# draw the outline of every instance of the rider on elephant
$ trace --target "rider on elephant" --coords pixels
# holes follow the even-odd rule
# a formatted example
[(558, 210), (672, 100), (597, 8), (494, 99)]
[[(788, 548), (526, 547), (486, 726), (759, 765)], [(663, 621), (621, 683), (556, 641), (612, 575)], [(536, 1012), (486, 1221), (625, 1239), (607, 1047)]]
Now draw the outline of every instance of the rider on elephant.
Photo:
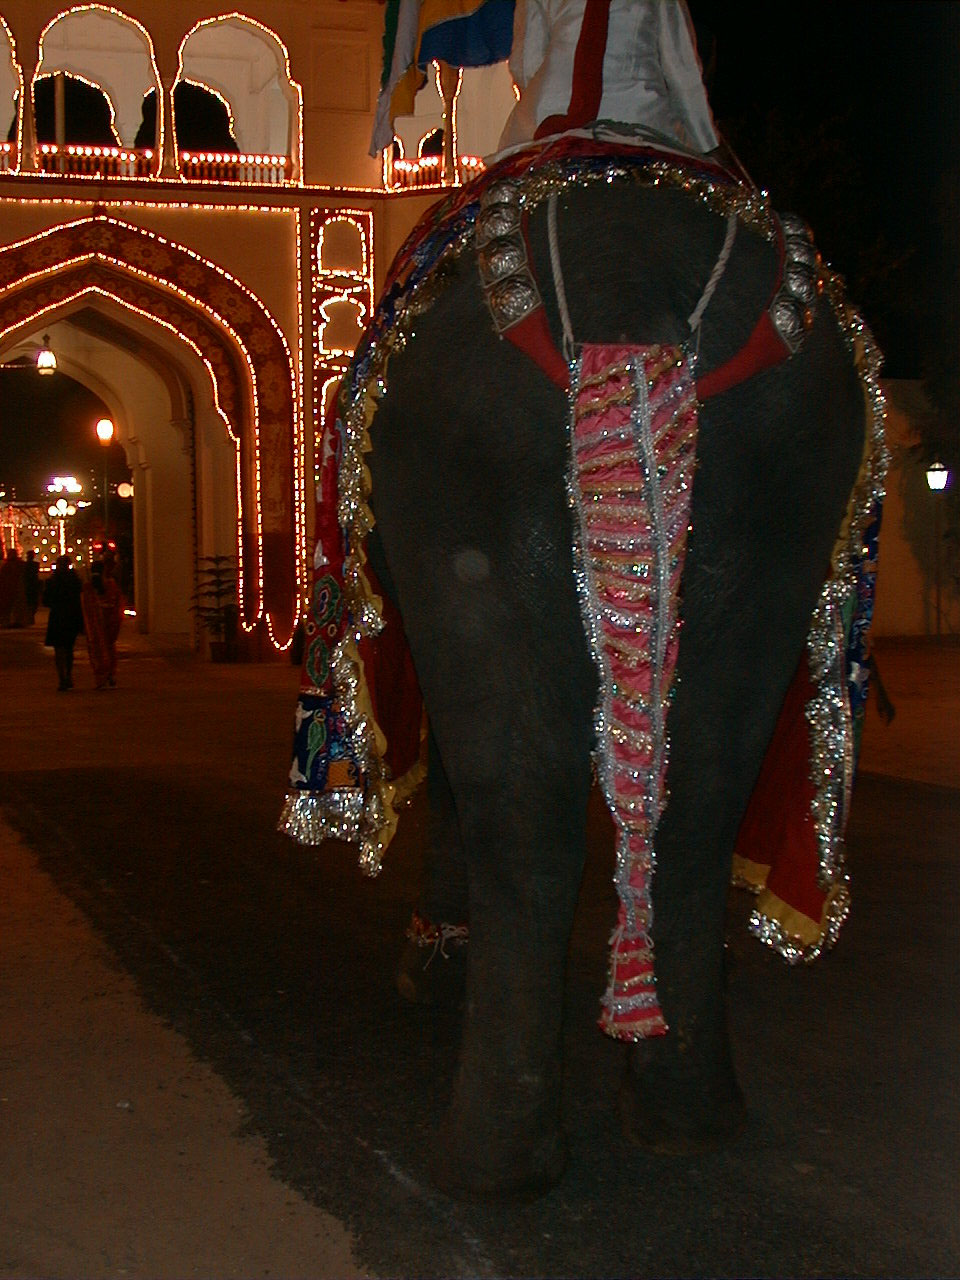
[(703, 155), (719, 147), (719, 139), (703, 84), (690, 15), (683, 0), (517, 0), (510, 71), (521, 95), (505, 126), (500, 142), (501, 150), (585, 126), (598, 119), (642, 126)]

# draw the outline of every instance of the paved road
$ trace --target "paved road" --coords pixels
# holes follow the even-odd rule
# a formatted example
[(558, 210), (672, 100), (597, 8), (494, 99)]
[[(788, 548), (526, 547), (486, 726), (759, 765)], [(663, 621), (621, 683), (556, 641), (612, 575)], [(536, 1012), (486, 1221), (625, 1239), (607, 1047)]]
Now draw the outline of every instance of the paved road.
[[(415, 800), (380, 879), (364, 881), (347, 849), (301, 850), (272, 830), (286, 771), (296, 673), (286, 666), (217, 668), (153, 653), (140, 642), (123, 653), (118, 691), (95, 694), (83, 669), (75, 693), (58, 695), (38, 631), (0, 633), (0, 800), (5, 818), (134, 979), (145, 1008), (168, 1022), (229, 1088), (272, 1163), (273, 1179), (344, 1223), (353, 1236), (353, 1264), (382, 1276), (953, 1275), (960, 1273), (957, 1219), (958, 832), (960, 789), (955, 730), (960, 649), (880, 648), (881, 668), (899, 712), (886, 738), (872, 719), (849, 832), (855, 907), (836, 952), (814, 968), (791, 972), (751, 940), (733, 935), (730, 997), (737, 1059), (754, 1123), (731, 1151), (695, 1160), (650, 1161), (621, 1142), (613, 1105), (622, 1064), (621, 1048), (593, 1030), (612, 903), (609, 824), (598, 800), (590, 822), (591, 855), (574, 936), (568, 987), (566, 1113), (573, 1158), (562, 1186), (534, 1205), (513, 1209), (463, 1208), (431, 1188), (431, 1124), (449, 1087), (457, 1036), (455, 1012), (414, 1010), (397, 1001), (391, 979), (401, 931), (414, 895), (425, 816), (422, 800)], [(200, 1195), (213, 1222), (222, 1212), (217, 1184), (184, 1183), (184, 1208)], [(107, 1274), (79, 1255), (60, 1274)], [(316, 1267), (296, 1274), (340, 1274), (318, 1244)], [(272, 1274), (295, 1274), (278, 1253)]]

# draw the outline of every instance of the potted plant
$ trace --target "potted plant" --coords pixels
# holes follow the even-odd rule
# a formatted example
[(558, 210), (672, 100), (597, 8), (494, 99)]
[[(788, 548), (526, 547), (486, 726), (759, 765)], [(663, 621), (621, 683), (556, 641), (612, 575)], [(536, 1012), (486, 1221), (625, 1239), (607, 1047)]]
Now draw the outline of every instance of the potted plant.
[(197, 572), (197, 587), (193, 594), (192, 610), (208, 634), (211, 660), (215, 662), (236, 661), (239, 655), (238, 634), (237, 577), (238, 573), (236, 557), (227, 555), (214, 555), (199, 558)]

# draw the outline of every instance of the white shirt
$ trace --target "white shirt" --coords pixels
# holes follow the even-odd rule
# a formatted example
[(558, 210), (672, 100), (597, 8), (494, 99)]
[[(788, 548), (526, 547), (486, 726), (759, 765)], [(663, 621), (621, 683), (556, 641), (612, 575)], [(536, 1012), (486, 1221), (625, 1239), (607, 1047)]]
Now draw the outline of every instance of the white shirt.
[[(703, 84), (685, 0), (611, 0), (607, 39), (602, 68), (602, 93), (597, 118), (648, 126), (696, 151), (708, 152), (719, 143)], [(551, 116), (567, 114), (573, 88), (574, 59), (587, 0), (518, 0), (515, 13), (514, 40), (509, 67), (522, 96), (507, 120), (500, 142), (501, 150), (532, 140), (540, 123)]]

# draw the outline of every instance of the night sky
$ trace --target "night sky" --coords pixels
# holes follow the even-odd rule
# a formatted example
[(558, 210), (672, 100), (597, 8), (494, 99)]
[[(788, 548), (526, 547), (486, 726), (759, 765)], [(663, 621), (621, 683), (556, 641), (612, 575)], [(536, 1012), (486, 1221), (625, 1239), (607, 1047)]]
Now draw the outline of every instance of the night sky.
[[(873, 328), (886, 357), (885, 373), (892, 377), (921, 377), (932, 354), (947, 352), (952, 363), (960, 350), (960, 318), (958, 163), (960, 150), (960, 4), (955, 0), (822, 0), (818, 3), (732, 3), (728, 0), (690, 0), (717, 122), (755, 181), (770, 192), (776, 208), (801, 213), (811, 224), (824, 257), (847, 278), (849, 290)], [(0, 486), (16, 485), (18, 496), (27, 499), (53, 472), (99, 470), (103, 460), (91, 426), (105, 410), (89, 392), (59, 375), (48, 379), (0, 370)]]
[(834, 0), (825, 3), (733, 4), (720, 0), (691, 0), (705, 54), (712, 47), (710, 90), (715, 116), (754, 180), (770, 192), (775, 208), (799, 213), (811, 223), (824, 258), (846, 277), (851, 294), (874, 329), (886, 356), (886, 376), (917, 377), (923, 373), (926, 341), (960, 347), (958, 163), (960, 156), (960, 5), (954, 0)]

